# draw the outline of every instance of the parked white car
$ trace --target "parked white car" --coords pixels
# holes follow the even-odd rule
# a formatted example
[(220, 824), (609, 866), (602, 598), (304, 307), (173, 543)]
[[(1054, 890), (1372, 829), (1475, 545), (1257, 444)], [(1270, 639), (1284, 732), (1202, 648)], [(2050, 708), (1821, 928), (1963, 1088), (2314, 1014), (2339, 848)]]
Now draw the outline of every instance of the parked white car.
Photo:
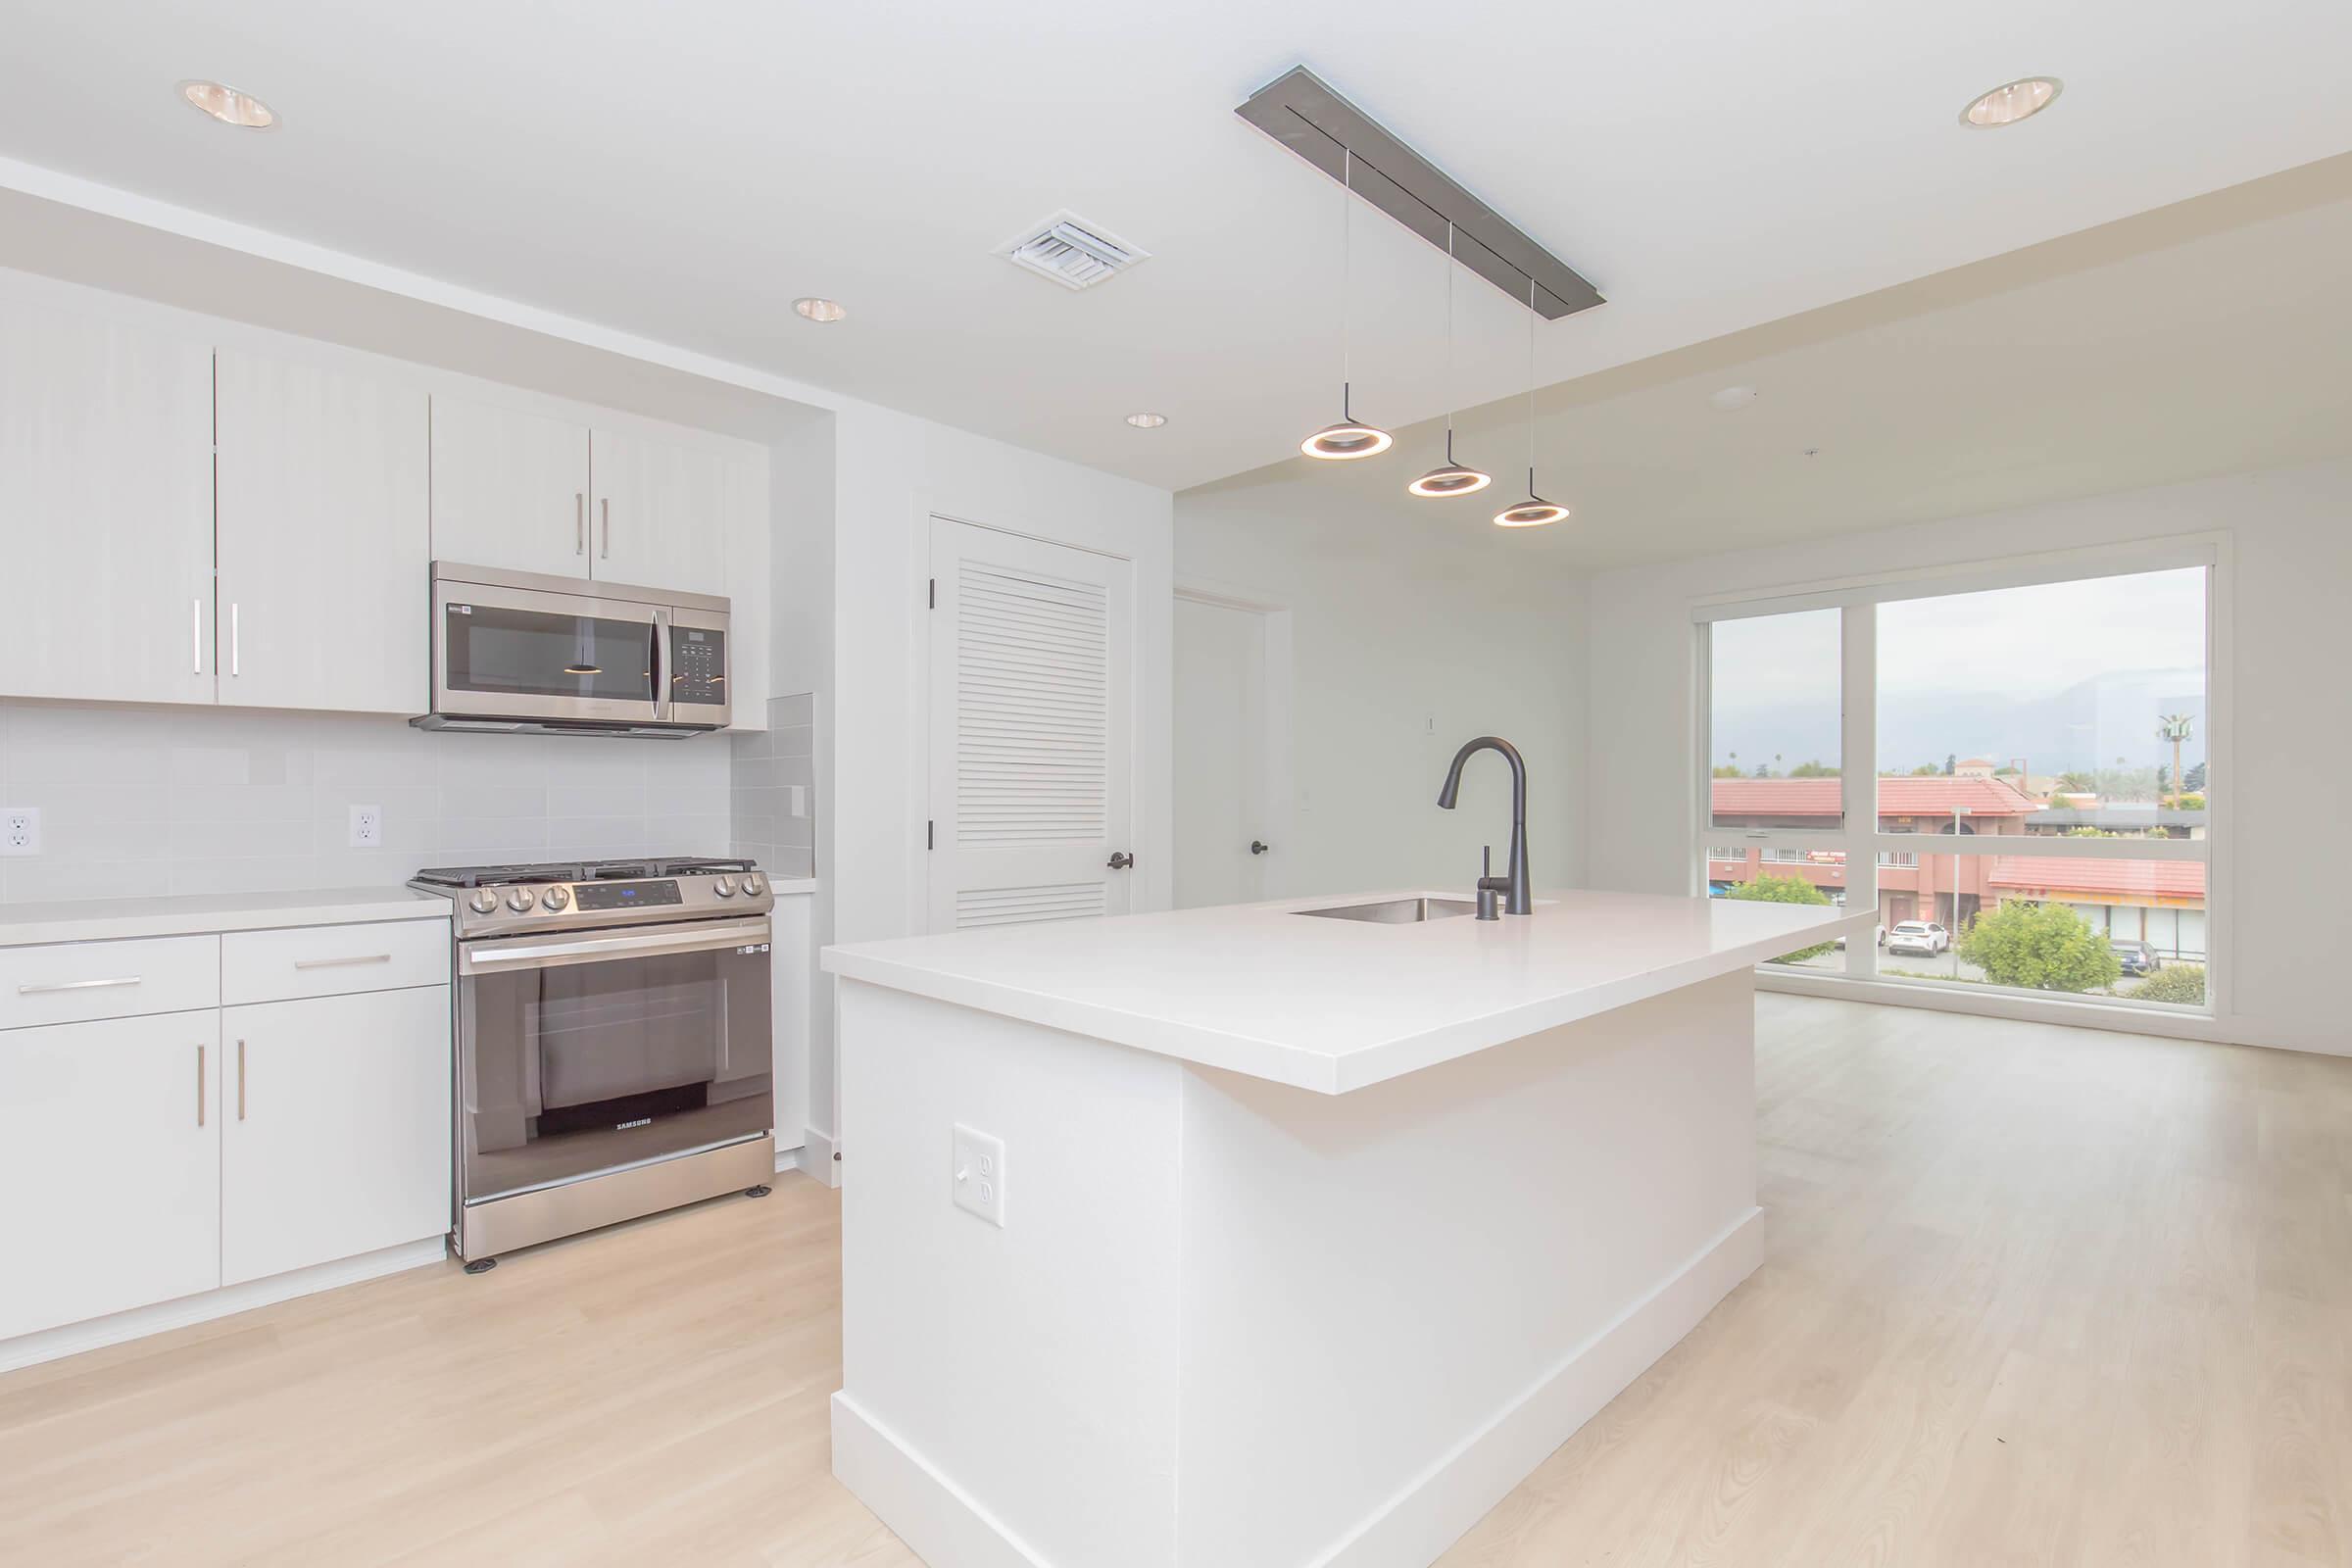
[(1948, 950), (1950, 943), (1949, 934), (1940, 924), (1932, 922), (1906, 921), (1897, 923), (1888, 934), (1886, 941), (1886, 951), (1891, 955), (1937, 956)]

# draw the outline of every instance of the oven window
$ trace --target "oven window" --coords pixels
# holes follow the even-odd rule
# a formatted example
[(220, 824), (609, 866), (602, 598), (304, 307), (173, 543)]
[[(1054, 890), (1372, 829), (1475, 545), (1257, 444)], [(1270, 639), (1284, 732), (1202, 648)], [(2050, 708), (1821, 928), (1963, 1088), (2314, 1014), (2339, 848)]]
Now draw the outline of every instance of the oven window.
[(773, 1123), (767, 952), (729, 950), (654, 955), (471, 976), (464, 983), (466, 1197), (469, 1201), (761, 1133)]
[(485, 694), (652, 702), (653, 624), (646, 622), (483, 605), (450, 604), (445, 611), (446, 647), (445, 679), (450, 690)]

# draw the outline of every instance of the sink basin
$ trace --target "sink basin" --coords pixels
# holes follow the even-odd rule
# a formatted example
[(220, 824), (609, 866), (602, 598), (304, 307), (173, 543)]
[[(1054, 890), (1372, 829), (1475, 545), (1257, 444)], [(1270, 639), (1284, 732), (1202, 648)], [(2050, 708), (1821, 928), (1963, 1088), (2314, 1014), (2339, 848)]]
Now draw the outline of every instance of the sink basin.
[(1470, 901), (1422, 897), (1416, 897), (1339, 906), (1293, 911), (1300, 915), (1377, 923), (1399, 924), (1472, 915), (1476, 906)]

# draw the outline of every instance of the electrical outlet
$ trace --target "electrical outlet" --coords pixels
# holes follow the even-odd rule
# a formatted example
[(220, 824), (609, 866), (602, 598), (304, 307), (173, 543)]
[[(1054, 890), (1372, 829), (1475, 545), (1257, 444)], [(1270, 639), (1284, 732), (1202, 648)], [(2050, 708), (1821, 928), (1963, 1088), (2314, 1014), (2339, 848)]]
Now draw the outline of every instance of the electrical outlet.
[(1001, 1228), (1004, 1225), (1004, 1144), (999, 1139), (957, 1123), (953, 1129), (953, 1191), (955, 1203)]
[(0, 856), (15, 857), (36, 856), (41, 853), (41, 821), (39, 808), (31, 807), (0, 807)]
[(353, 805), (349, 812), (349, 846), (357, 848), (374, 848), (382, 845), (382, 813), (379, 807), (371, 805)]

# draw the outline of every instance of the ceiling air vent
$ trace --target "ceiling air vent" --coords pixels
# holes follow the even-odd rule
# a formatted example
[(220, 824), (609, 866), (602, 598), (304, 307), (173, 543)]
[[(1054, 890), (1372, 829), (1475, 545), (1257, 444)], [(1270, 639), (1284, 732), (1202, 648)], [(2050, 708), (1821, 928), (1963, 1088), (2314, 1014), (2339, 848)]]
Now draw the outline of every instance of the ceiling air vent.
[(1022, 236), (999, 248), (999, 253), (1017, 265), (1073, 290), (1095, 285), (1148, 258), (1149, 253), (1120, 240), (1096, 225), (1065, 210), (1029, 228)]

